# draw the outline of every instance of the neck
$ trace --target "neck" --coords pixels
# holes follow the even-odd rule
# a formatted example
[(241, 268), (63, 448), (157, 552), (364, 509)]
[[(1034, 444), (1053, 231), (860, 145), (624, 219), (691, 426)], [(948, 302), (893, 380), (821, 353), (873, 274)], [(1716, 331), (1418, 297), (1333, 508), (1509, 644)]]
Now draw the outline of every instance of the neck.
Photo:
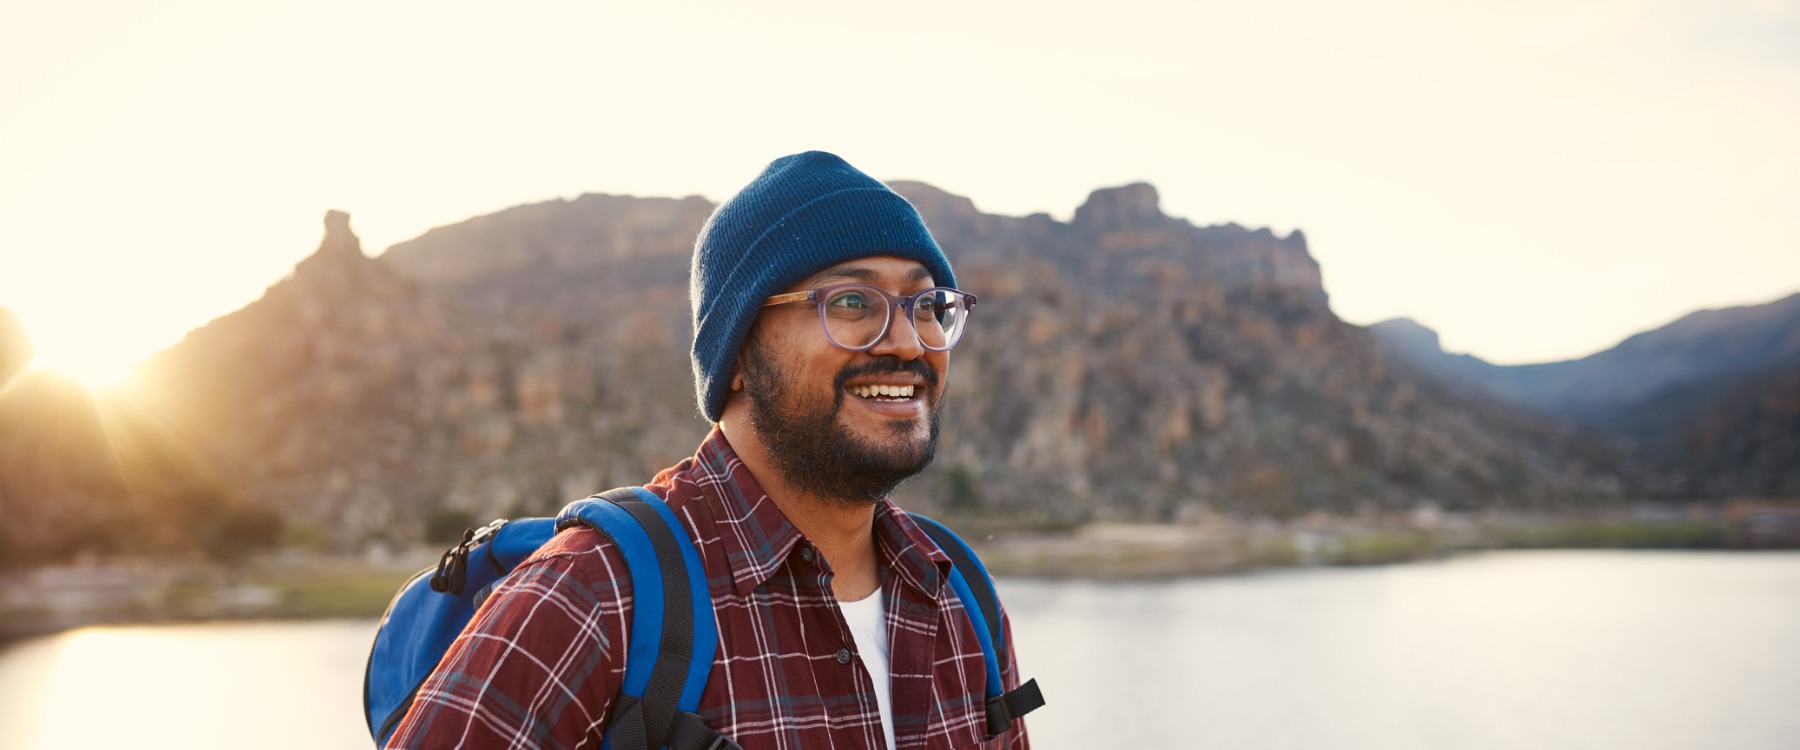
[(872, 594), (881, 586), (873, 532), (874, 504), (861, 500), (819, 496), (794, 486), (781, 472), (764, 444), (745, 420), (728, 413), (718, 424), (726, 439), (765, 492), (801, 534), (817, 546), (832, 572), (832, 591), (839, 600), (856, 601)]

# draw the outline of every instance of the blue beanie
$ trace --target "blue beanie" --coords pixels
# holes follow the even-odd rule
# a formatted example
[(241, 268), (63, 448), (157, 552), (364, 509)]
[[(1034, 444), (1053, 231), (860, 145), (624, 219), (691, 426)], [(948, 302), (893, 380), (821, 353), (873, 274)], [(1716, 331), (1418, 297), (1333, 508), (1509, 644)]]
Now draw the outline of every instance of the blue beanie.
[(885, 255), (918, 261), (931, 273), (935, 284), (954, 288), (955, 280), (949, 263), (915, 209), (906, 199), (831, 153), (813, 151), (777, 158), (751, 183), (716, 209), (698, 235), (691, 267), (690, 296), (695, 334), (692, 351), (696, 393), (702, 412), (715, 423), (721, 417), (739, 349), (766, 299), (833, 265), (860, 258)]

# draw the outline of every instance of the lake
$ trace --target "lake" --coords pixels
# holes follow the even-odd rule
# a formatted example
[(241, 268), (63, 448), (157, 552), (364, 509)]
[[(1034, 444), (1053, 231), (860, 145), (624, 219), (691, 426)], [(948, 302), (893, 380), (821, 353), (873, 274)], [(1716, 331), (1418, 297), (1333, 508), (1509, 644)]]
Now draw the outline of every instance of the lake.
[[(1004, 579), (997, 584), (1014, 617), (1025, 673), (1038, 679), (1050, 704), (1028, 719), (1037, 749), (1109, 747), (1540, 749), (1653, 748), (1766, 749), (1795, 747), (1800, 725), (1800, 553), (1554, 551), (1487, 553), (1434, 562), (1364, 569), (1310, 569), (1218, 578), (1129, 583)], [(361, 682), (372, 620), (90, 628), (29, 641), (0, 652), (0, 748), (54, 750), (124, 746), (140, 748), (363, 748), (369, 745), (361, 712)]]

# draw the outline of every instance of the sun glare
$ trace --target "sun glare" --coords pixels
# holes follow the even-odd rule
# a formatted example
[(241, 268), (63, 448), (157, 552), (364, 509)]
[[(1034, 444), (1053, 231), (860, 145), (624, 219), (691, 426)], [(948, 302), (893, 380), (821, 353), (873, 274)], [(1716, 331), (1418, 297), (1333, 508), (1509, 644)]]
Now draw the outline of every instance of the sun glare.
[(34, 367), (55, 371), (75, 379), (92, 389), (110, 388), (123, 383), (130, 373), (134, 362), (109, 357), (102, 353), (62, 353), (50, 354), (41, 350), (31, 363)]
[(72, 330), (58, 331), (45, 331), (43, 326), (32, 326), (29, 320), (25, 323), (36, 351), (30, 366), (61, 373), (77, 380), (93, 389), (109, 388), (123, 383), (141, 357), (129, 347), (91, 331)]

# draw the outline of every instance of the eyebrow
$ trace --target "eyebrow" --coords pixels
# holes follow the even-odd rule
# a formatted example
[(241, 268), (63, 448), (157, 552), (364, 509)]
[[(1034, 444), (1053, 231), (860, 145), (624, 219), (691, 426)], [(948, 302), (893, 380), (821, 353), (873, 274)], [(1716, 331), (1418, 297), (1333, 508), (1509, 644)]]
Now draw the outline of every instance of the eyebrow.
[[(863, 282), (873, 282), (879, 280), (879, 273), (870, 268), (858, 266), (849, 266), (828, 270), (815, 277), (817, 281), (823, 281), (842, 278)], [(931, 277), (930, 271), (922, 266), (917, 266), (912, 269), (908, 276), (908, 281), (921, 281)]]

